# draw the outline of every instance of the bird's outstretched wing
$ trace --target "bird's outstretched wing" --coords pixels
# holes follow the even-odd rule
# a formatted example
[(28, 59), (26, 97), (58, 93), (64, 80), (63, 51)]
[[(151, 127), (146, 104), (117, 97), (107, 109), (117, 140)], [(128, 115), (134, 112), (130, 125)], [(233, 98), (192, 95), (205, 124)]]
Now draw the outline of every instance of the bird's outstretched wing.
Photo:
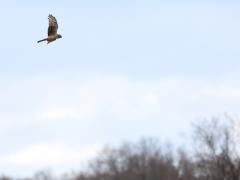
[(58, 28), (58, 24), (56, 18), (50, 14), (48, 17), (49, 23), (48, 32), (48, 36), (56, 35), (57, 33)]

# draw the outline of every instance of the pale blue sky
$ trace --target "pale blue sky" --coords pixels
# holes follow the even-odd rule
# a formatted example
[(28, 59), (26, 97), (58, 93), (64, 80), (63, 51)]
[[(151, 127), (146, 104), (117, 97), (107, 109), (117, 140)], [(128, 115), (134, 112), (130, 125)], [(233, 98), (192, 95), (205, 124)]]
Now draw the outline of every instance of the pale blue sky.
[[(227, 113), (233, 116), (238, 116), (240, 97), (239, 69), (240, 65), (240, 22), (239, 1), (203, 1), (199, 2), (191, 0), (180, 1), (132, 0), (112, 1), (108, 0), (98, 1), (43, 1), (35, 2), (10, 0), (1, 2), (0, 21), (1, 28), (0, 59), (0, 140), (1, 144), (0, 157), (0, 173), (5, 173), (13, 175), (21, 175), (30, 174), (39, 169), (49, 168), (56, 172), (64, 172), (73, 169), (79, 169), (84, 161), (94, 156), (96, 151), (105, 144), (116, 144), (129, 140), (136, 140), (144, 136), (156, 137), (162, 139), (170, 139), (174, 142), (179, 142), (179, 134), (189, 131), (190, 124), (195, 120), (205, 117), (220, 116)], [(59, 25), (59, 32), (63, 38), (48, 45), (44, 43), (36, 44), (37, 40), (45, 37), (48, 23), (47, 17), (50, 13), (57, 17)]]

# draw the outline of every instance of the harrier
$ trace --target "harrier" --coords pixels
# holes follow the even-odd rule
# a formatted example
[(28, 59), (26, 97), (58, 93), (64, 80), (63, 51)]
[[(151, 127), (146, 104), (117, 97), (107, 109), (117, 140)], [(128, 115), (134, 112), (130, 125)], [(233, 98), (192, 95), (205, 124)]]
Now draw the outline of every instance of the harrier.
[(58, 24), (56, 18), (52, 15), (50, 14), (48, 17), (49, 22), (48, 33), (48, 37), (44, 39), (38, 41), (38, 43), (43, 41), (47, 41), (47, 44), (53, 41), (54, 41), (59, 38), (63, 38), (62, 37), (60, 34), (57, 34), (58, 26)]

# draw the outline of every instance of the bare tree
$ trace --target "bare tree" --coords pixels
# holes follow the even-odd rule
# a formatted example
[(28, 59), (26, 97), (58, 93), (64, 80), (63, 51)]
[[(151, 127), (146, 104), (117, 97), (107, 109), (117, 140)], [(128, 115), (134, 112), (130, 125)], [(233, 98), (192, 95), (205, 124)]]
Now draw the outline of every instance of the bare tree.
[(196, 165), (190, 158), (187, 154), (185, 150), (179, 150), (178, 154), (179, 158), (178, 163), (178, 171), (179, 175), (178, 179), (181, 180), (196, 180), (198, 179), (196, 175), (197, 175), (196, 169)]
[[(178, 180), (178, 170), (174, 163), (174, 159), (170, 150), (165, 151), (159, 144), (157, 140), (151, 139), (143, 139), (138, 143), (126, 143), (118, 148), (111, 148), (107, 147), (101, 152), (98, 158), (91, 163), (91, 175), (88, 176), (87, 180), (138, 180), (156, 180), (160, 179), (169, 180)], [(85, 180), (86, 176), (84, 176), (81, 173), (76, 180)]]
[(235, 122), (229, 119), (222, 121), (215, 119), (211, 120), (213, 121), (202, 121), (195, 125), (195, 141), (197, 146), (196, 153), (196, 160), (197, 166), (199, 171), (198, 172), (201, 179), (208, 180), (240, 180), (240, 159), (239, 154), (240, 152), (237, 146), (239, 143), (234, 128)]

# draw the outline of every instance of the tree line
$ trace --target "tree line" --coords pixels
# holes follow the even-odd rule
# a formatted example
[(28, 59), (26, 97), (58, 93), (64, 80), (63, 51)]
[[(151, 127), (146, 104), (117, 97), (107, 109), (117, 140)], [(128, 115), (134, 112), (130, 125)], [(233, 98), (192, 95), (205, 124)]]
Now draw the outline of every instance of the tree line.
[[(191, 138), (191, 143), (187, 143), (188, 148), (178, 148), (177, 150), (170, 145), (160, 143), (157, 139), (149, 138), (145, 138), (136, 143), (125, 143), (118, 147), (104, 147), (98, 156), (89, 163), (87, 170), (66, 174), (59, 177), (54, 177), (51, 173), (42, 171), (33, 175), (33, 177), (22, 179), (23, 180), (106, 180), (240, 180), (240, 148), (239, 130), (240, 132), (237, 122), (229, 119), (222, 121), (213, 118), (211, 121), (199, 121), (193, 125), (193, 132)], [(0, 180), (10, 180), (13, 178), (2, 176)]]

